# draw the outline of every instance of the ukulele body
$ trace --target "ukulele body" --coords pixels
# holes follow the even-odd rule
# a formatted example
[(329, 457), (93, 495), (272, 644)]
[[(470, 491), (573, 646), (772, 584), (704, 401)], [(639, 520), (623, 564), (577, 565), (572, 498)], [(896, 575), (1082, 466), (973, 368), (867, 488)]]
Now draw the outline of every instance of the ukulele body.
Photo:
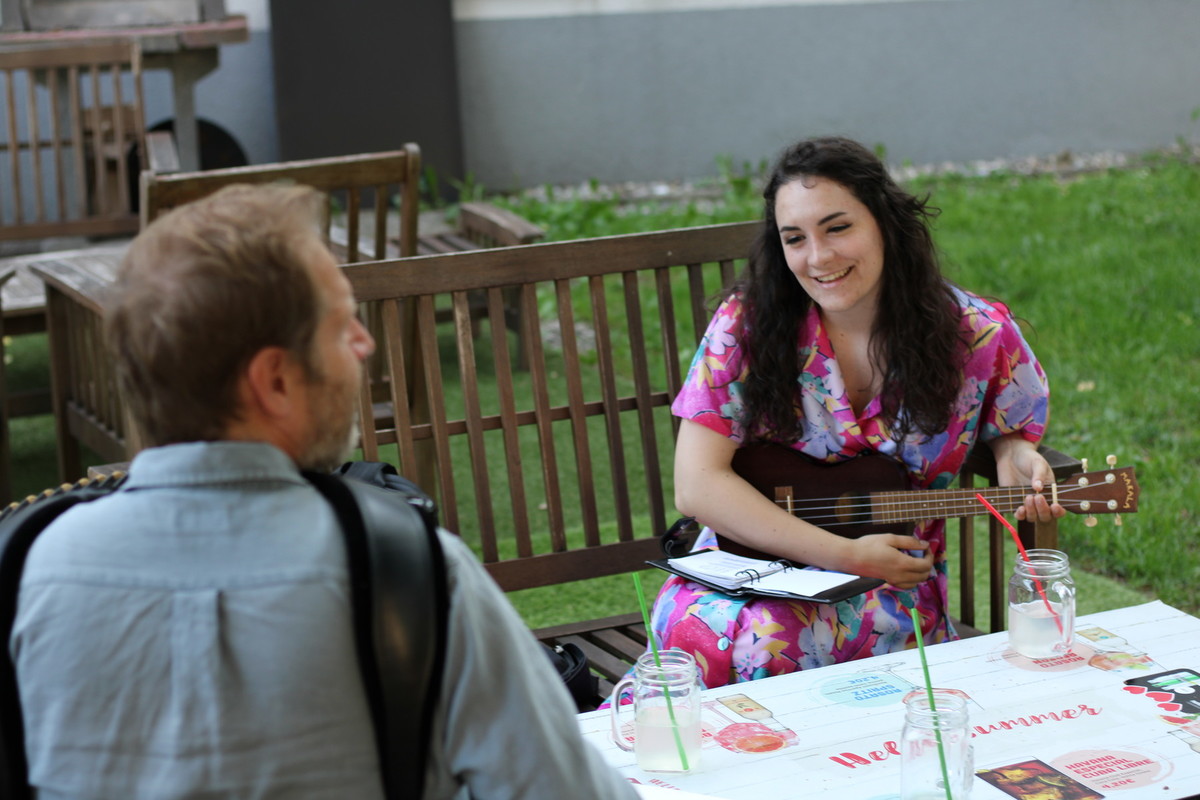
[[(913, 490), (908, 473), (902, 462), (871, 451), (837, 464), (817, 462), (799, 451), (780, 444), (759, 443), (737, 448), (732, 463), (733, 470), (761, 493), (798, 517), (838, 535), (853, 539), (872, 534), (887, 533), (910, 535), (915, 527), (913, 522), (875, 523), (871, 497), (872, 492)], [(773, 559), (778, 556), (750, 548), (717, 533), (718, 546), (724, 551), (755, 558)]]

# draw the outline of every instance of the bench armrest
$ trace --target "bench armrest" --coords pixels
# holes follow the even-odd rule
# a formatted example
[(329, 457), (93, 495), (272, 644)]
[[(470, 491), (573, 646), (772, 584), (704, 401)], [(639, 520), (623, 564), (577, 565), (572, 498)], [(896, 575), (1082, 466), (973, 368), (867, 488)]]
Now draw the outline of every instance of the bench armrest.
[(465, 238), (485, 246), (511, 246), (534, 243), (542, 240), (545, 236), (544, 230), (512, 212), (489, 203), (477, 202), (469, 202), (461, 204), (459, 214), (459, 229)]
[[(1034, 547), (1056, 549), (1058, 545), (1058, 520), (1053, 520), (1047, 523), (1037, 523), (1021, 522), (1017, 526), (1024, 547)], [(985, 443), (980, 443), (970, 453), (962, 470), (964, 474), (976, 475), (994, 486), (997, 481), (995, 460), (991, 450)], [(1054, 474), (1056, 482), (1060, 482), (1082, 469), (1081, 461), (1044, 445), (1039, 445), (1038, 450), (1047, 460)]]
[(147, 162), (148, 168), (153, 172), (159, 174), (166, 174), (182, 171), (178, 152), (173, 135), (170, 131), (152, 131), (147, 133), (145, 138)]
[[(995, 484), (997, 479), (995, 460), (990, 447), (981, 442), (970, 452), (962, 470), (986, 479), (990, 484)], [(1038, 450), (1047, 460), (1054, 473), (1056, 480), (1060, 481), (1081, 470), (1081, 461), (1045, 445), (1039, 445)]]

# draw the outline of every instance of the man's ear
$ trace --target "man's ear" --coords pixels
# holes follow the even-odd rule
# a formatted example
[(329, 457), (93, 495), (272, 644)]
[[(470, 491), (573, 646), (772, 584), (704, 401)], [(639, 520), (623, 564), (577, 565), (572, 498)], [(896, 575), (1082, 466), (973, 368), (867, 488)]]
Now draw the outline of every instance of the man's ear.
[(291, 415), (300, 393), (304, 375), (302, 366), (291, 352), (284, 347), (270, 346), (261, 349), (252, 357), (243, 375), (241, 383), (242, 403), (250, 410), (269, 418), (279, 419)]

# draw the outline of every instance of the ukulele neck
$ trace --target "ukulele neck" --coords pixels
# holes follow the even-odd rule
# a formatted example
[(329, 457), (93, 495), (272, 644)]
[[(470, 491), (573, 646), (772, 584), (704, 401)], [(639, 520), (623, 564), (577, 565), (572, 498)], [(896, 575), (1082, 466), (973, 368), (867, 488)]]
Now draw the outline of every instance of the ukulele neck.
[(918, 492), (904, 491), (870, 492), (870, 503), (872, 510), (872, 523), (879, 524), (980, 515), (989, 513), (976, 497), (977, 492), (1004, 513), (1008, 513), (1021, 504), (1029, 491), (1028, 487), (1013, 486), (1009, 487), (983, 487), (979, 489), (961, 489), (931, 490)]

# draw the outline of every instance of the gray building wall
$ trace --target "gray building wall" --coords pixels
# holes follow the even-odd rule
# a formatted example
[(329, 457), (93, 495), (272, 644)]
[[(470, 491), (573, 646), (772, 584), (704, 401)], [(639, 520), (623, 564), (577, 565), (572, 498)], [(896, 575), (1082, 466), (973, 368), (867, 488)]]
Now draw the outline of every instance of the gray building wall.
[(787, 143), (808, 135), (840, 133), (886, 147), (889, 160), (922, 163), (1107, 150), (1142, 151), (1198, 135), (1191, 113), (1200, 103), (1200, 3), (1196, 0), (916, 0), (891, 2), (458, 21), (457, 40), (466, 168), (489, 190), (551, 183), (687, 178), (714, 174), (717, 155), (731, 155), (737, 163), (772, 158)]
[[(239, 144), (250, 163), (266, 163), (279, 160), (279, 139), (275, 113), (272, 56), (269, 29), (251, 28), (247, 42), (222, 46), (219, 51), (219, 66), (196, 84), (196, 113), (198, 118), (209, 121), (228, 132)], [(151, 126), (172, 118), (173, 114), (170, 74), (164, 70), (148, 70), (144, 76), (147, 125)]]
[[(840, 132), (887, 148), (889, 160), (922, 163), (1108, 150), (1138, 152), (1170, 144), (1181, 136), (1200, 142), (1200, 125), (1190, 115), (1200, 104), (1200, 0), (894, 0), (890, 2), (810, 2), (764, 7), (504, 19), (460, 17), (455, 24), (464, 168), (488, 190), (551, 183), (694, 178), (714, 174), (718, 155), (756, 164), (802, 136)], [(197, 84), (197, 114), (232, 133), (253, 164), (281, 159), (275, 104), (269, 11), (267, 0), (225, 0), (229, 12), (250, 14), (251, 41), (221, 47), (220, 67)], [(164, 71), (147, 73), (148, 122), (170, 118), (170, 83)], [(330, 115), (325, 124), (336, 130), (354, 123), (342, 115)], [(313, 60), (327, 58), (316, 39), (311, 50)]]

